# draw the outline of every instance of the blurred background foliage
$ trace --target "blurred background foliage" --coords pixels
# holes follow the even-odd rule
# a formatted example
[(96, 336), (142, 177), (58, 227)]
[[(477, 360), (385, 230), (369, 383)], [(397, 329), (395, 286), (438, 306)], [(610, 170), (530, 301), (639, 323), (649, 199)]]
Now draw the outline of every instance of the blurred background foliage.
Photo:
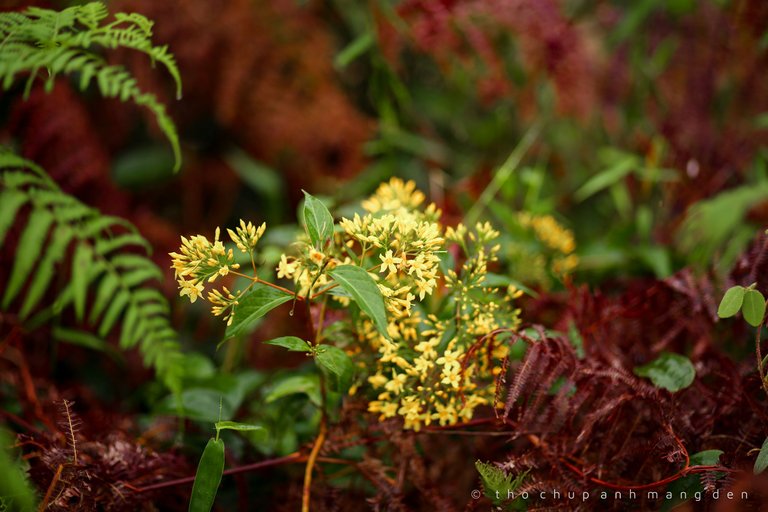
[[(572, 282), (608, 285), (639, 277), (665, 278), (688, 266), (722, 280), (768, 218), (768, 92), (764, 71), (768, 62), (768, 3), (761, 0), (640, 0), (636, 2), (576, 0), (327, 0), (116, 0), (108, 2), (110, 11), (140, 12), (155, 21), (153, 41), (167, 45), (178, 61), (184, 97), (176, 101), (173, 80), (127, 49), (107, 53), (108, 62), (125, 66), (166, 105), (180, 135), (184, 167), (174, 175), (172, 153), (149, 113), (88, 91), (83, 94), (62, 77), (49, 94), (35, 86), (26, 101), (19, 86), (0, 96), (0, 139), (45, 169), (64, 191), (103, 212), (128, 219), (153, 246), (153, 260), (165, 271), (164, 294), (176, 295), (167, 253), (177, 247), (180, 234), (209, 233), (240, 218), (268, 224), (263, 270), (267, 278), (293, 234), (302, 188), (322, 197), (340, 213), (347, 214), (382, 181), (394, 175), (413, 180), (444, 212), (445, 225), (488, 217), (502, 232), (504, 268), (498, 270), (532, 293), (564, 290), (563, 282), (541, 271), (529, 255), (546, 252), (545, 245), (521, 224), (519, 212), (552, 217), (574, 233), (579, 262)], [(154, 413), (174, 414), (205, 423), (217, 419), (221, 395), (223, 416), (243, 415), (268, 427), (269, 438), (226, 437), (236, 460), (249, 454), (286, 455), (311, 438), (320, 417), (307, 401), (317, 388), (300, 355), (290, 360), (278, 350), (252, 341), (282, 335), (302, 319), (274, 318), (258, 327), (258, 337), (231, 340), (217, 347), (224, 327), (199, 304), (174, 303), (173, 323), (189, 356), (180, 410), (160, 384), (151, 380), (135, 353), (118, 354), (104, 364), (102, 354), (80, 348), (50, 349), (45, 333), (28, 335), (26, 363), (4, 363), (15, 371), (28, 365), (42, 393), (34, 403), (51, 404), (61, 396), (77, 396), (89, 424), (153, 425), (153, 435), (170, 441), (175, 424), (153, 424)], [(0, 378), (4, 410), (23, 417), (32, 399), (10, 391), (28, 377)], [(2, 10), (16, 10), (32, 5), (60, 9), (72, 2), (5, 0)], [(274, 481), (249, 478), (252, 496), (296, 491), (270, 489)], [(208, 434), (193, 427), (187, 453), (198, 453)], [(6, 283), (14, 254), (2, 247), (0, 283)], [(2, 334), (13, 330), (14, 315), (4, 313), (0, 318)], [(108, 376), (117, 370), (128, 376), (117, 383)], [(187, 475), (190, 469), (179, 462), (178, 475)], [(221, 499), (236, 500), (233, 489)], [(56, 412), (37, 411), (39, 418)]]

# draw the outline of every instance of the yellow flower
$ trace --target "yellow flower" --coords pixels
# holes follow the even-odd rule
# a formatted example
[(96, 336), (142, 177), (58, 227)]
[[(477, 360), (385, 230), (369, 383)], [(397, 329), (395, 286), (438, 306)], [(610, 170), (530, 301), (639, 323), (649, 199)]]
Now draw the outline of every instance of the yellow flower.
[(461, 351), (458, 349), (454, 351), (448, 350), (444, 352), (443, 356), (437, 359), (436, 363), (442, 365), (443, 365), (447, 368), (454, 367), (459, 368), (458, 356), (461, 355)]
[(387, 250), (385, 254), (379, 256), (382, 262), (383, 262), (380, 269), (380, 273), (382, 273), (389, 269), (390, 273), (394, 273), (398, 271), (396, 265), (402, 262), (402, 258), (394, 257), (392, 250)]
[(200, 283), (196, 283), (190, 280), (183, 279), (179, 279), (177, 283), (181, 286), (180, 296), (188, 296), (191, 303), (194, 303), (198, 297), (201, 297), (204, 289), (203, 285)]
[(436, 412), (432, 415), (432, 418), (438, 420), (441, 426), (448, 424), (453, 424), (457, 422), (457, 414), (453, 405), (449, 404), (448, 405), (444, 405), (438, 402), (435, 405)]
[(443, 380), (442, 378), (441, 383), (451, 386), (455, 388), (459, 388), (461, 379), (461, 375), (460, 370), (458, 366), (445, 366), (442, 372)]
[(285, 254), (282, 254), (277, 269), (277, 277), (281, 279), (282, 278), (293, 278), (294, 275), (297, 269), (298, 263), (295, 261), (289, 262)]
[(368, 378), (368, 382), (375, 388), (373, 389), (379, 388), (385, 385), (389, 380), (379, 372), (374, 375)]
[(313, 248), (311, 248), (309, 254), (310, 260), (319, 266), (321, 265), (325, 258), (325, 255), (321, 252), (318, 251)]
[(251, 222), (245, 223), (241, 218), (239, 227), (234, 230), (226, 229), (233, 242), (237, 245), (238, 249), (245, 253), (249, 252), (254, 249), (257, 243), (265, 231), (266, 227), (266, 223), (262, 223), (257, 229)]
[(407, 374), (403, 373), (398, 375), (393, 369), (392, 374), (392, 379), (385, 384), (385, 389), (397, 395), (398, 394), (402, 393), (407, 378)]

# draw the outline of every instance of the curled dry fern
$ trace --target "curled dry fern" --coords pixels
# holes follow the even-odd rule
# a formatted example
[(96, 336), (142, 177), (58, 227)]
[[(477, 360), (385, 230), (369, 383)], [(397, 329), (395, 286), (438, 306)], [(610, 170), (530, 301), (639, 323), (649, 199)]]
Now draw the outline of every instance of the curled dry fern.
[(172, 146), (176, 162), (175, 169), (179, 169), (181, 158), (179, 143), (175, 125), (155, 96), (140, 89), (135, 78), (121, 66), (108, 65), (103, 58), (94, 52), (95, 48), (128, 48), (148, 54), (153, 63), (160, 62), (173, 77), (177, 88), (177, 98), (181, 98), (181, 79), (174, 59), (165, 46), (154, 46), (151, 40), (153, 22), (139, 14), (115, 13), (113, 21), (103, 24), (108, 16), (107, 8), (98, 1), (57, 11), (31, 7), (22, 13), (14, 12), (0, 13), (0, 80), (5, 91), (21, 76), (26, 75), (25, 96), (39, 75), (45, 74), (45, 89), (50, 92), (57, 76), (61, 74), (78, 76), (80, 89), (86, 89), (94, 79), (101, 94), (106, 97), (118, 98), (122, 101), (130, 100), (149, 109)]
[[(59, 339), (99, 347), (121, 318), (120, 346), (127, 349), (138, 345), (146, 364), (154, 367), (159, 377), (171, 390), (180, 391), (180, 380), (183, 373), (183, 355), (167, 316), (168, 304), (160, 292), (144, 285), (148, 280), (162, 280), (163, 273), (148, 257), (150, 246), (133, 225), (121, 218), (103, 215), (62, 191), (39, 166), (6, 150), (0, 150), (0, 248), (9, 230), (22, 216), (18, 215), (23, 208), (29, 207), (29, 215), (21, 231), (9, 280), (0, 301), (3, 311), (18, 303), (18, 316), (33, 328), (42, 324), (69, 306), (73, 307), (77, 320), (94, 326), (97, 334), (57, 326), (52, 333)], [(67, 261), (71, 262), (71, 277), (62, 288), (55, 288), (53, 280), (55, 274)], [(55, 289), (56, 299), (49, 305), (42, 300), (50, 289)], [(89, 290), (95, 294), (91, 309), (86, 312)]]

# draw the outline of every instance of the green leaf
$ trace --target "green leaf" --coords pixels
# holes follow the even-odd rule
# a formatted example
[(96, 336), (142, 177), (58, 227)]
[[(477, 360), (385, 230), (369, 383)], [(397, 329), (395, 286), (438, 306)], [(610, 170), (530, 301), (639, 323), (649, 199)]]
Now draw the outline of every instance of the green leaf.
[(30, 483), (21, 459), (11, 452), (11, 447), (17, 444), (17, 436), (3, 428), (0, 431), (0, 466), (3, 470), (3, 478), (0, 478), (0, 498), (6, 499), (5, 504), (12, 504), (7, 509), (2, 507), (0, 509), (7, 510), (32, 511), (37, 510), (37, 498), (33, 487)]
[(695, 368), (689, 359), (684, 356), (678, 354), (663, 352), (657, 359), (645, 365), (635, 368), (634, 373), (639, 376), (649, 378), (655, 386), (675, 392), (690, 386), (695, 377)]
[(768, 466), (768, 438), (766, 438), (758, 454), (754, 467), (754, 474), (759, 474), (763, 472)]
[[(679, 479), (671, 483), (667, 488), (667, 492), (671, 493), (674, 498), (670, 500), (665, 500), (661, 507), (662, 512), (674, 510), (681, 502), (686, 500), (679, 498), (682, 496), (688, 496), (693, 497), (696, 492), (700, 492), (703, 494), (704, 489), (699, 476), (694, 474)], [(724, 452), (720, 450), (714, 449), (691, 454), (690, 459), (690, 465), (695, 466), (700, 465), (713, 466), (719, 464), (719, 458)], [(725, 474), (721, 472), (714, 472), (715, 478), (721, 478)]]
[(321, 395), (318, 377), (315, 375), (293, 375), (278, 381), (265, 397), (265, 402), (270, 403), (289, 395), (302, 393), (307, 395), (312, 403), (319, 407), (321, 406)]
[(371, 46), (375, 44), (375, 37), (372, 31), (366, 31), (349, 44), (337, 54), (334, 60), (334, 67), (337, 69), (342, 69), (349, 65), (354, 60), (365, 53)]
[(222, 417), (232, 417), (236, 411), (231, 400), (218, 390), (198, 387), (185, 387), (184, 391), (178, 396), (169, 395), (154, 408), (154, 414), (177, 416), (203, 422), (215, 422), (219, 419), (219, 405), (223, 406), (221, 412)]
[(111, 301), (102, 319), (98, 332), (100, 336), (106, 336), (112, 328), (119, 317), (127, 305), (130, 299), (130, 293), (123, 288)]
[(232, 421), (219, 421), (214, 424), (217, 432), (221, 430), (249, 431), (258, 431), (261, 435), (266, 435), (266, 429), (262, 426), (258, 425), (241, 423)]
[(216, 494), (222, 478), (225, 460), (225, 448), (223, 440), (211, 438), (208, 442), (200, 460), (195, 477), (188, 512), (210, 512), (215, 500)]
[(98, 288), (91, 312), (89, 316), (89, 323), (92, 324), (96, 321), (109, 303), (111, 299), (117, 291), (120, 285), (120, 283), (118, 275), (112, 272), (107, 272), (101, 280), (98, 286)]
[(335, 346), (323, 345), (317, 348), (316, 360), (321, 369), (325, 370), (331, 378), (332, 389), (344, 393), (349, 389), (354, 372), (354, 365), (350, 357), (342, 350)]
[(514, 492), (523, 482), (529, 471), (521, 472), (516, 476), (512, 474), (507, 474), (505, 471), (490, 463), (485, 463), (477, 459), (475, 466), (481, 478), (485, 496), (497, 503), (506, 500), (509, 492)]
[(724, 453), (722, 450), (713, 449), (709, 450), (706, 450), (690, 455), (690, 466), (699, 465), (705, 465), (709, 466), (718, 465), (720, 456)]
[(742, 312), (745, 320), (751, 325), (755, 327), (760, 326), (765, 315), (766, 305), (765, 299), (761, 292), (752, 289), (746, 291), (743, 301)]
[(617, 183), (631, 173), (633, 169), (638, 163), (635, 155), (626, 155), (611, 167), (599, 173), (591, 178), (573, 194), (577, 202), (581, 202), (600, 191)]
[(305, 201), (303, 209), (303, 215), (306, 228), (312, 243), (315, 247), (322, 248), (326, 241), (332, 237), (333, 233), (333, 217), (329, 211), (322, 202), (305, 191), (303, 191), (305, 196)]
[(348, 292), (358, 305), (373, 321), (377, 329), (388, 340), (390, 337), (387, 331), (387, 322), (386, 311), (382, 294), (372, 277), (362, 268), (351, 265), (341, 265), (328, 272), (331, 277), (346, 291)]
[(3, 308), (7, 308), (11, 302), (21, 289), (43, 250), (43, 246), (50, 226), (53, 221), (52, 215), (46, 210), (33, 210), (19, 241), (14, 262), (6, 290), (3, 299)]
[(293, 295), (288, 294), (268, 286), (260, 283), (256, 283), (248, 294), (241, 298), (235, 310), (235, 314), (231, 325), (227, 327), (225, 337), (229, 338), (247, 333), (250, 327), (260, 318), (273, 309), (284, 303), (293, 299)]
[(52, 240), (44, 254), (42, 259), (35, 272), (29, 285), (27, 291), (24, 301), (19, 313), (21, 318), (26, 318), (29, 314), (40, 301), (45, 293), (54, 275), (55, 269), (55, 265), (64, 257), (67, 247), (73, 236), (73, 231), (70, 229), (63, 229), (59, 227), (54, 230)]
[(88, 284), (89, 284), (91, 271), (91, 264), (93, 257), (91, 246), (85, 243), (78, 243), (72, 261), (72, 277), (74, 304), (76, 316), (78, 321), (82, 321), (84, 315)]
[(119, 351), (109, 344), (103, 339), (89, 332), (57, 326), (52, 329), (52, 337), (63, 342), (106, 353), (109, 356), (114, 360), (119, 362), (123, 360)]
[(1, 247), (8, 229), (12, 226), (19, 208), (28, 200), (26, 195), (17, 191), (11, 190), (3, 190), (0, 194), (0, 245)]
[(726, 291), (719, 305), (717, 314), (721, 318), (727, 318), (736, 315), (742, 306), (746, 290), (743, 286), (735, 286)]
[(309, 344), (303, 339), (293, 336), (286, 336), (277, 338), (263, 342), (266, 344), (283, 347), (291, 351), (306, 352), (310, 352), (311, 348)]

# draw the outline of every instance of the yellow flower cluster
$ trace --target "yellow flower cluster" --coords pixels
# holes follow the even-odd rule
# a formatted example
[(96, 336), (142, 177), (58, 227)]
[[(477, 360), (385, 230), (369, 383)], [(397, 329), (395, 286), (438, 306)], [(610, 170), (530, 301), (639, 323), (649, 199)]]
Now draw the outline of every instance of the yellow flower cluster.
[(421, 191), (417, 190), (415, 182), (411, 181), (405, 182), (398, 178), (393, 178), (387, 183), (381, 184), (373, 196), (362, 202), (363, 208), (370, 213), (374, 213), (382, 211), (387, 211), (391, 212), (402, 211), (410, 212), (418, 208), (425, 199), (424, 195)]
[(384, 298), (387, 309), (393, 319), (398, 320), (410, 316), (413, 303), (417, 296), (422, 300), (433, 292), (437, 284), (439, 258), (444, 242), (438, 222), (441, 212), (431, 203), (424, 211), (417, 209), (424, 200), (424, 194), (415, 189), (415, 182), (404, 182), (394, 177), (389, 183), (382, 184), (371, 198), (363, 202), (363, 207), (369, 212), (362, 217), (356, 214), (352, 219), (341, 219), (340, 224), (352, 243), (357, 242), (361, 248), (361, 259), (367, 256), (374, 257), (375, 268), (381, 276), (378, 285)]
[[(178, 252), (169, 253), (172, 259), (172, 265), (180, 290), (180, 296), (187, 296), (193, 304), (198, 298), (204, 298), (205, 285), (212, 283), (219, 277), (227, 276), (231, 271), (241, 268), (239, 264), (235, 263), (233, 249), (226, 249), (220, 238), (220, 229), (216, 228), (213, 242), (202, 235), (195, 235), (189, 238), (181, 237), (182, 243)], [(227, 229), (229, 236), (240, 251), (247, 253), (252, 252), (267, 227), (263, 224), (257, 228), (251, 223), (240, 220), (240, 226), (233, 230)], [(228, 325), (232, 322), (235, 308), (240, 292), (236, 296), (225, 287), (220, 290), (213, 289), (208, 294), (207, 299), (212, 305), (212, 313), (217, 316), (223, 315)]]
[(564, 254), (571, 254), (575, 249), (575, 241), (571, 231), (563, 227), (550, 215), (533, 215), (527, 212), (520, 212), (518, 215), (518, 222), (525, 228), (532, 228), (537, 238), (543, 242), (549, 247)]
[(215, 232), (214, 242), (209, 241), (205, 236), (195, 235), (188, 239), (181, 237), (182, 243), (179, 253), (173, 252), (168, 254), (172, 257), (172, 266), (181, 289), (180, 295), (187, 295), (192, 303), (202, 294), (204, 282), (212, 283), (218, 276), (226, 276), (231, 269), (239, 269), (239, 264), (235, 263), (232, 249), (226, 250), (222, 241), (219, 240), (220, 232), (218, 227)]
[(266, 223), (262, 223), (257, 229), (251, 222), (245, 223), (241, 218), (240, 225), (234, 231), (230, 229), (227, 230), (230, 237), (240, 251), (246, 253), (253, 251), (260, 238), (262, 237), (266, 229)]
[[(363, 321), (359, 333), (360, 340), (378, 351), (379, 356), (375, 363), (376, 371), (366, 380), (379, 394), (369, 404), (369, 411), (380, 415), (381, 419), (402, 416), (405, 428), (417, 430), (434, 422), (444, 425), (470, 420), (479, 405), (492, 405), (494, 394), (492, 363), (506, 356), (507, 346), (487, 347), (482, 347), (468, 360), (466, 351), (483, 336), (502, 326), (514, 328), (519, 324), (518, 311), (511, 307), (512, 300), (520, 295), (516, 290), (500, 298), (497, 290), (484, 286), (489, 263), (496, 260), (500, 246), (494, 243), (499, 234), (487, 223), (478, 225), (471, 232), (463, 225), (446, 229), (446, 239), (455, 242), (463, 248), (467, 258), (458, 273), (450, 271), (446, 278), (446, 285), (451, 291), (451, 299), (455, 305), (455, 316), (442, 321), (430, 313), (425, 319), (417, 309), (408, 317), (391, 322), (388, 330), (392, 341), (378, 335), (369, 321)], [(389, 271), (390, 261), (385, 261), (386, 267), (379, 270)], [(401, 263), (392, 261), (396, 267)]]
[[(574, 253), (576, 245), (573, 233), (558, 223), (552, 215), (534, 215), (527, 212), (519, 212), (517, 216), (518, 223), (524, 228), (530, 230), (535, 238), (554, 253), (551, 257), (551, 269), (554, 274), (561, 278), (570, 274), (576, 269), (579, 263), (579, 257)], [(540, 284), (546, 284), (547, 280), (543, 270), (546, 265), (546, 259), (544, 255), (539, 253), (532, 253), (521, 249), (516, 252), (518, 257), (522, 256), (525, 261), (526, 270), (530, 270), (531, 280)]]

